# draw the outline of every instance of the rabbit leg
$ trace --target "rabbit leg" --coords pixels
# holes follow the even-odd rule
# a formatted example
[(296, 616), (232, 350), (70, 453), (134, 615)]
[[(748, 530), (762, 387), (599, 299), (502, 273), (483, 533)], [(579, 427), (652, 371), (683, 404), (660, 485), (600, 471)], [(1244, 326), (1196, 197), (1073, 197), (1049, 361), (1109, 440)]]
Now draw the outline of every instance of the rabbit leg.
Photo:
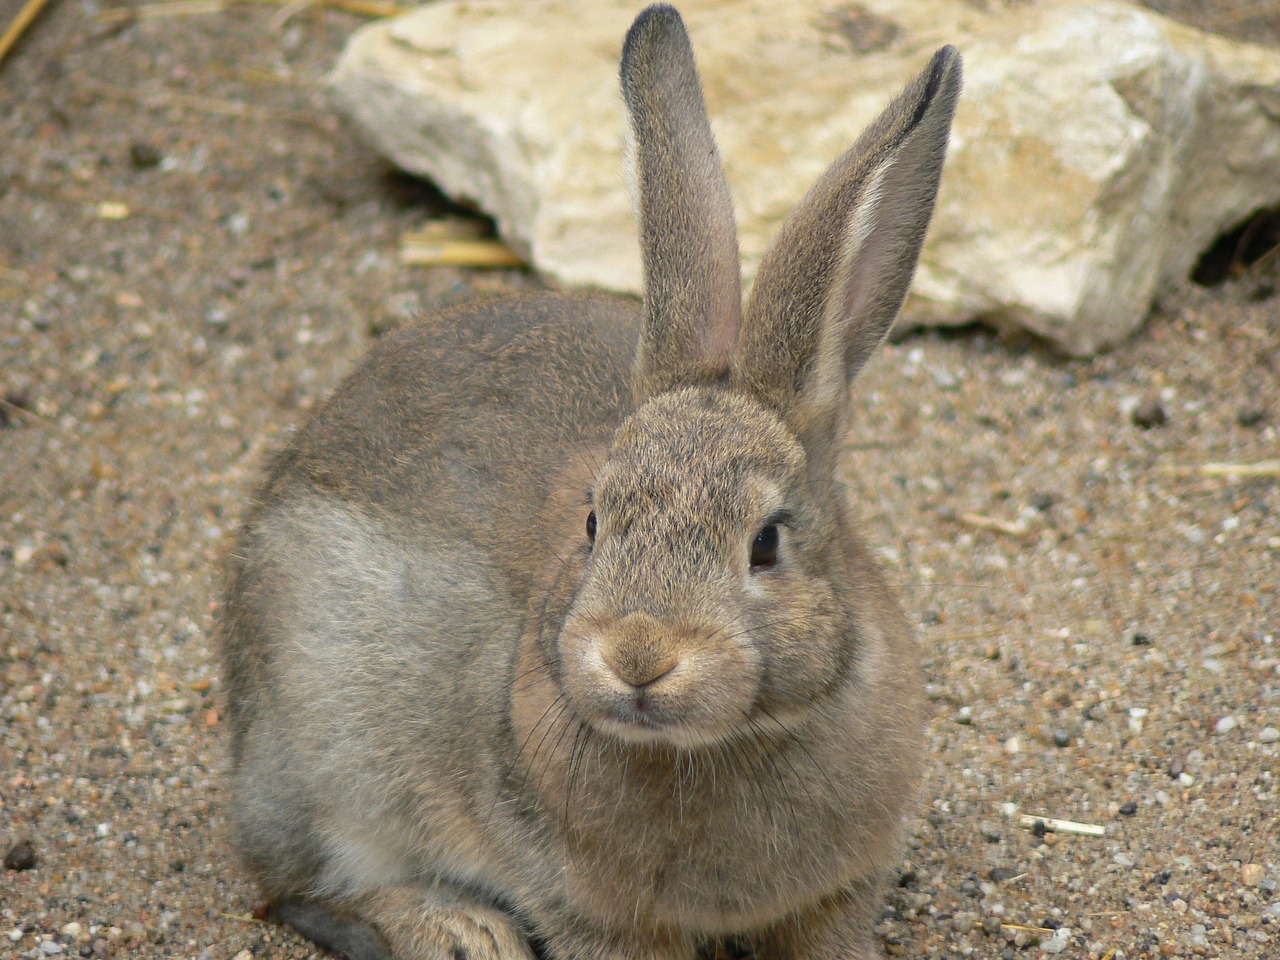
[(392, 960), (391, 954), (378, 935), (369, 925), (319, 901), (296, 897), (289, 897), (272, 904), (268, 915), (273, 919), (292, 927), (308, 939), (337, 955), (352, 960)]
[(779, 958), (783, 960), (872, 960), (883, 955), (874, 946), (873, 928), (882, 903), (880, 885), (867, 883), (855, 885), (787, 918), (765, 931), (760, 939), (759, 956)]
[[(534, 955), (524, 934), (512, 917), (495, 907), (480, 903), (463, 893), (446, 887), (404, 885), (378, 888), (360, 896), (353, 905), (357, 913), (377, 930), (390, 950), (381, 955), (371, 953), (370, 960), (497, 960), (534, 960)], [(363, 956), (352, 954), (353, 960), (364, 960)]]
[(396, 886), (376, 889), (346, 906), (348, 911), (319, 901), (297, 897), (284, 898), (271, 906), (270, 917), (291, 926), (316, 944), (347, 960), (533, 960), (533, 953), (513, 920), (497, 909), (481, 905), (437, 887)]

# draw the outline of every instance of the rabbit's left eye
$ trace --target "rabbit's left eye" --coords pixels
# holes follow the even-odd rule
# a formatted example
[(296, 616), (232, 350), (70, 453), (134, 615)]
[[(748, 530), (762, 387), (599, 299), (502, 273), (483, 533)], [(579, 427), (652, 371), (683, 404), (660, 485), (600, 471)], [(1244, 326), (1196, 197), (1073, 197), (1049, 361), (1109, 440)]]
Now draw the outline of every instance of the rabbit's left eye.
[(768, 569), (776, 565), (779, 536), (777, 525), (771, 523), (761, 529), (752, 543), (750, 558), (751, 570)]
[(589, 543), (594, 544), (596, 538), (597, 528), (597, 518), (594, 510), (588, 513), (586, 520), (586, 532)]

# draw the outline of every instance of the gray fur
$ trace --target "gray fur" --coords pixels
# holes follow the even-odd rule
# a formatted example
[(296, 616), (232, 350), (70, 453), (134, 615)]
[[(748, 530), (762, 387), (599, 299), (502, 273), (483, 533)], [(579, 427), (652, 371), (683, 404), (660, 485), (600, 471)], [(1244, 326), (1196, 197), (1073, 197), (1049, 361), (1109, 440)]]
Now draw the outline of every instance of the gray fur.
[[(281, 919), (342, 952), (407, 960), (524, 960), (536, 949), (550, 960), (688, 960), (730, 939), (771, 958), (868, 958), (881, 878), (895, 863), (900, 823), (918, 777), (923, 714), (913, 641), (898, 606), (857, 537), (832, 472), (849, 382), (897, 314), (928, 221), (959, 81), (959, 58), (948, 48), (812, 191), (768, 257), (742, 320), (731, 213), (683, 25), (669, 6), (642, 12), (626, 42), (622, 78), (637, 144), (648, 295), (643, 310), (624, 298), (546, 294), (474, 305), (400, 332), (379, 345), (278, 457), (231, 556), (223, 626), (237, 819), (244, 856)], [(753, 565), (753, 541), (770, 525), (778, 530), (777, 563)]]

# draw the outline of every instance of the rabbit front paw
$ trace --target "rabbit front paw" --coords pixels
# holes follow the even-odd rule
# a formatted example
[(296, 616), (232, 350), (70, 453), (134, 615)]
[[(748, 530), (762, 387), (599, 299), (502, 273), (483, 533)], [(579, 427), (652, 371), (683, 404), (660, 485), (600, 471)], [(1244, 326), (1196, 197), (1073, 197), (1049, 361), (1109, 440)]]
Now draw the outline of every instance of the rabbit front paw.
[(534, 955), (524, 934), (514, 920), (499, 909), (476, 902), (465, 894), (440, 887), (398, 886), (377, 889), (362, 896), (359, 901), (358, 912), (379, 931), (395, 960), (534, 960)]

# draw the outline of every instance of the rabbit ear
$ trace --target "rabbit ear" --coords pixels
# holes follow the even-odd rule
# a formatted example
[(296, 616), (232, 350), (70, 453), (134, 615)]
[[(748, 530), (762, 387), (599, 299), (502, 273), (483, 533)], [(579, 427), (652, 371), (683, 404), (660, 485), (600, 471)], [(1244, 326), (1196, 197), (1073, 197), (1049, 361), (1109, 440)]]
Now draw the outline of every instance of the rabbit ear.
[(676, 9), (662, 4), (645, 8), (626, 35), (621, 64), (622, 89), (631, 121), (631, 149), (644, 273), (644, 314), (633, 378), (637, 401), (676, 386), (721, 381), (728, 376), (742, 316), (738, 250), (730, 193), (712, 135), (688, 35)]
[(816, 469), (833, 468), (836, 442), (845, 420), (848, 385), (892, 325), (910, 284), (936, 197), (950, 125), (961, 85), (961, 59), (950, 45), (938, 51), (929, 65), (820, 179), (789, 218), (760, 267), (751, 295), (734, 371), (734, 383), (783, 413), (800, 437)]

